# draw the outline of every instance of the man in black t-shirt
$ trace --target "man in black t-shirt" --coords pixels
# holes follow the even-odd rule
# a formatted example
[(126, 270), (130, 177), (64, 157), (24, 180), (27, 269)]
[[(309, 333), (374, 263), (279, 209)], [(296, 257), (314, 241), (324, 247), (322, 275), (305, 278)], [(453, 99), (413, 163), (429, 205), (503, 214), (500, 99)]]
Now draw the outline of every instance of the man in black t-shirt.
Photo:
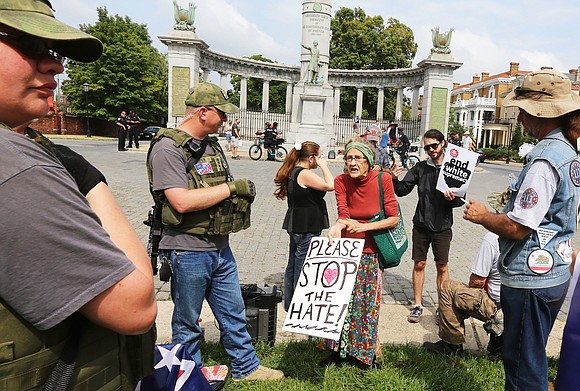
[(404, 134), (403, 128), (399, 127), (397, 130), (398, 134), (398, 138), (394, 145), (395, 151), (399, 154), (402, 166), (404, 166), (407, 158), (407, 154), (410, 148), (410, 141), (407, 135)]
[(275, 141), (277, 137), (277, 131), (273, 128), (271, 123), (267, 122), (266, 127), (264, 133), (264, 145), (268, 152), (267, 160), (275, 161), (275, 153), (274, 149)]

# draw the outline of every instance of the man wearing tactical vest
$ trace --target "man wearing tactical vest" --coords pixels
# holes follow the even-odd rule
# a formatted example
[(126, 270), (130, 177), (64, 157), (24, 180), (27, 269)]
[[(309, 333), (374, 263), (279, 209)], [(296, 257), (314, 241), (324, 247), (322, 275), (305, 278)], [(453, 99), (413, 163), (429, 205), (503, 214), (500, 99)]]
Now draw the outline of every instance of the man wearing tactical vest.
[(63, 72), (63, 56), (82, 62), (92, 62), (100, 57), (104, 47), (98, 39), (55, 19), (48, 0), (2, 0), (0, 6), (0, 93), (5, 100), (0, 107), (0, 195), (3, 201), (0, 211), (0, 245), (2, 249), (0, 283), (0, 390), (66, 389), (71, 390), (132, 390), (143, 373), (135, 372), (130, 359), (143, 360), (144, 356), (132, 350), (127, 335), (144, 333), (151, 328), (157, 313), (151, 269), (147, 253), (111, 195), (90, 205), (64, 167), (47, 149), (10, 129), (47, 115), (48, 100), (56, 88), (55, 75)]
[(200, 349), (201, 329), (198, 321), (204, 298), (208, 302), (219, 324), (225, 350), (231, 356), (232, 376), (234, 381), (247, 380), (268, 380), (284, 378), (284, 374), (280, 371), (261, 366), (246, 328), (245, 309), (238, 278), (237, 265), (228, 242), (228, 235), (250, 226), (250, 206), (256, 195), (255, 185), (247, 179), (233, 179), (224, 154), (216, 138), (208, 136), (217, 133), (228, 114), (238, 112), (238, 108), (229, 102), (226, 93), (219, 86), (209, 83), (200, 83), (191, 90), (185, 102), (187, 107), (182, 123), (175, 129), (161, 129), (152, 142), (147, 161), (151, 189), (157, 205), (162, 204), (163, 233), (159, 246), (162, 257), (170, 261), (172, 266), (171, 294), (174, 305), (172, 321), (172, 342), (186, 345), (197, 365), (202, 366)]

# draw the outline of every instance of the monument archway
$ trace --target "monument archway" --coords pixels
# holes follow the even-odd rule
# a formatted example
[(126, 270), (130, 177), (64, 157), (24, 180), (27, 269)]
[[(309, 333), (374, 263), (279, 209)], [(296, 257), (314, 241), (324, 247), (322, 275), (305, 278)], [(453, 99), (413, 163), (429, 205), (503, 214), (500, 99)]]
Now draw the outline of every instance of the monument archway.
[[(361, 116), (364, 88), (377, 88), (378, 98), (376, 119), (383, 120), (383, 97), (386, 88), (395, 88), (397, 92), (396, 113), (401, 112), (405, 89), (412, 90), (411, 111), (413, 127), (406, 132), (412, 139), (432, 128), (447, 131), (453, 72), (463, 64), (454, 60), (449, 49), (452, 30), (441, 35), (437, 27), (433, 29), (433, 47), (430, 55), (413, 68), (380, 70), (355, 70), (329, 69), (330, 23), (332, 12), (331, 0), (302, 0), (302, 49), (299, 66), (263, 62), (212, 51), (207, 43), (197, 36), (192, 20), (177, 21), (172, 31), (167, 35), (158, 37), (168, 48), (169, 86), (168, 97), (168, 126), (178, 126), (185, 110), (184, 102), (189, 89), (201, 81), (208, 81), (212, 71), (219, 74), (221, 87), (226, 89), (228, 75), (235, 75), (241, 78), (240, 103), (243, 138), (252, 139), (256, 130), (261, 129), (265, 121), (277, 121), (285, 132), (284, 136), (289, 143), (307, 140), (315, 141), (326, 147), (333, 141), (343, 143), (353, 135), (350, 130), (351, 120), (340, 117), (340, 90), (345, 87), (354, 87), (358, 90), (356, 115)], [(273, 80), (287, 83), (285, 113), (269, 113), (269, 84)], [(247, 81), (250, 77), (263, 80), (261, 111), (249, 111), (247, 103)], [(418, 95), (422, 87), (424, 96)]]

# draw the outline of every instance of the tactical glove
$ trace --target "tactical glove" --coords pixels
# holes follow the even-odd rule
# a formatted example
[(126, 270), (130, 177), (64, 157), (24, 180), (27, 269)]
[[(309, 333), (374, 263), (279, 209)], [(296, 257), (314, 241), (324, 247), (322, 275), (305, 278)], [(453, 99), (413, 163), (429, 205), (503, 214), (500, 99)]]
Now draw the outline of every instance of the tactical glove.
[(256, 189), (254, 184), (251, 180), (245, 179), (238, 179), (231, 182), (227, 182), (228, 186), (230, 190), (230, 194), (233, 198), (233, 196), (238, 196), (255, 197), (256, 193)]

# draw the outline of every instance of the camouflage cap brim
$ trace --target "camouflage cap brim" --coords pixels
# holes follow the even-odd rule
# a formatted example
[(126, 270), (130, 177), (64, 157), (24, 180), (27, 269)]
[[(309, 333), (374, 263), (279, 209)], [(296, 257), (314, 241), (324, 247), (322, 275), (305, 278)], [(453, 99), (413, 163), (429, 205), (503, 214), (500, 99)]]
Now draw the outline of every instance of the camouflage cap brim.
[(225, 104), (218, 105), (214, 105), (216, 108), (224, 112), (230, 114), (237, 113), (241, 110), (238, 107), (233, 104), (229, 103), (225, 103)]
[(42, 1), (26, 0), (11, 0), (0, 2), (0, 23), (27, 34), (41, 38), (53, 41), (53, 49), (60, 54), (71, 59), (82, 62), (92, 62), (97, 60), (102, 54), (103, 50), (103, 46), (100, 40), (78, 29), (68, 25), (56, 19), (47, 3)]

